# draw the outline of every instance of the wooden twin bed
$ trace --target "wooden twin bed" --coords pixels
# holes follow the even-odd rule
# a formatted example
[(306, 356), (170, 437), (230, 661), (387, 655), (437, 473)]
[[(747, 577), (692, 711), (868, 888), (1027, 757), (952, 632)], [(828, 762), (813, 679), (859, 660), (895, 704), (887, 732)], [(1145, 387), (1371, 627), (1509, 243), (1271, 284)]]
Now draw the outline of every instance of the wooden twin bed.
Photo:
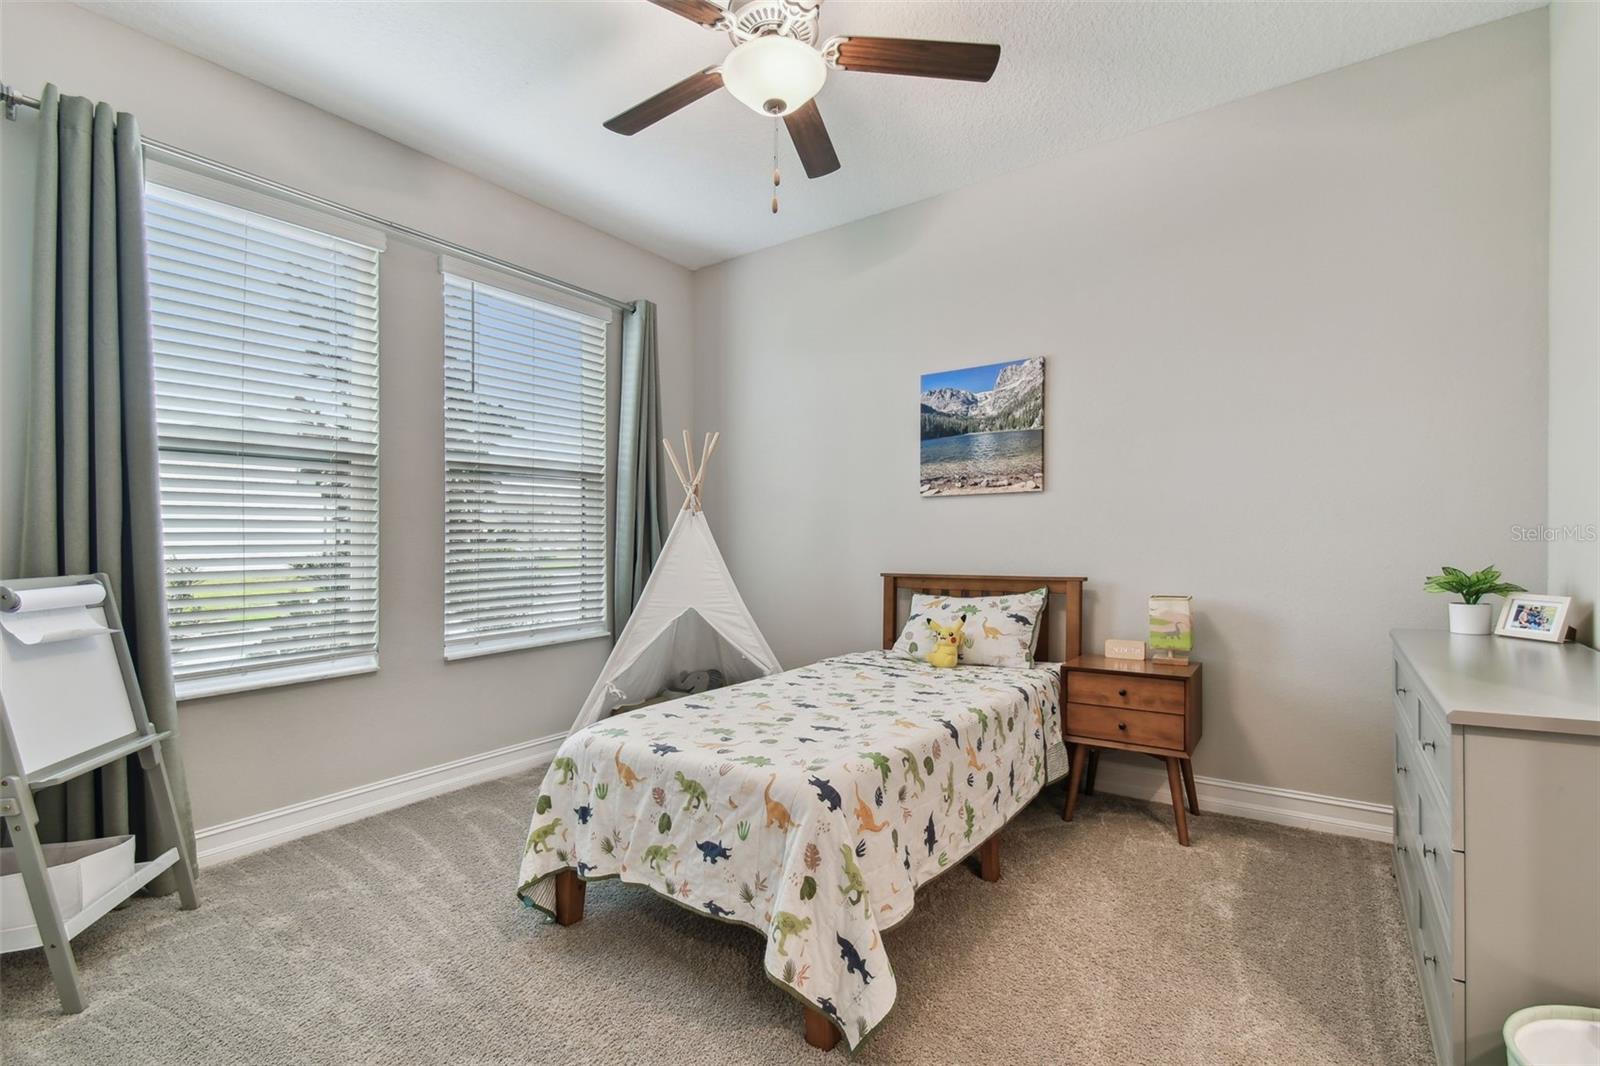
[[(1049, 783), (1066, 775), (1060, 663), (1080, 653), (1083, 578), (883, 574), (883, 650), (840, 656), (757, 680), (612, 717), (569, 736), (541, 785), (519, 878), (520, 898), (564, 926), (582, 920), (586, 881), (611, 876), (642, 885), (709, 916), (758, 929), (767, 936), (766, 975), (802, 1002), (807, 1043), (827, 1049), (843, 1035), (853, 1049), (883, 1021), (895, 999), (895, 981), (880, 934), (911, 913), (917, 888), (973, 855), (985, 880), (1000, 879), (999, 830)], [(890, 653), (915, 592), (982, 601), (1044, 587), (1051, 593), (1039, 620), (1034, 668), (962, 667), (944, 670)]]

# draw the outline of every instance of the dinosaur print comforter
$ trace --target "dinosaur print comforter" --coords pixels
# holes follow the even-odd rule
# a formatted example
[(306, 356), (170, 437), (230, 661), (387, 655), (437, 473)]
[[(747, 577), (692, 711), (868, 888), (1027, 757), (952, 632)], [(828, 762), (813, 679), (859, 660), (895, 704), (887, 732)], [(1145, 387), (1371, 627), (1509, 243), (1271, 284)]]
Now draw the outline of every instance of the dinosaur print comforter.
[(882, 651), (834, 657), (806, 667), (616, 716), (568, 736), (540, 786), (517, 889), (524, 901), (554, 917), (554, 874), (571, 867), (585, 880), (619, 876), (715, 917), (757, 928), (768, 938), (764, 966), (773, 979), (832, 1018), (853, 1049), (888, 1014), (897, 987), (881, 933), (911, 913), (915, 890), (976, 848), (1065, 770), (1058, 668), (961, 667), (941, 670)]

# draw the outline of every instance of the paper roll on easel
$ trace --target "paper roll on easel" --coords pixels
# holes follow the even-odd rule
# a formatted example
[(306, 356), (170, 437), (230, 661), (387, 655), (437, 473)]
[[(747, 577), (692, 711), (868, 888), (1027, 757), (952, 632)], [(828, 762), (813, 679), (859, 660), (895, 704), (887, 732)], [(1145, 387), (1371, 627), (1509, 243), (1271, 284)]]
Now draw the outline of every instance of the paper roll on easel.
[(32, 645), (75, 639), (109, 632), (103, 621), (89, 610), (105, 601), (105, 589), (97, 582), (24, 590), (4, 589), (0, 594), (0, 627), (23, 644)]
[(100, 605), (105, 599), (105, 589), (97, 582), (87, 582), (81, 584), (22, 590), (5, 589), (0, 598), (0, 611), (18, 613)]

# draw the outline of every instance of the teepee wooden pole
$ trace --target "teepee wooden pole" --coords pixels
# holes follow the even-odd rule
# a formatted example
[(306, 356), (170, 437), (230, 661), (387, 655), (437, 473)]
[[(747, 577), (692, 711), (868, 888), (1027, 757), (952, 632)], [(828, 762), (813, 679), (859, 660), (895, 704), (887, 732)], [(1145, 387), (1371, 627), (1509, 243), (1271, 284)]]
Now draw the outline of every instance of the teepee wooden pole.
[(699, 467), (695, 478), (694, 489), (697, 499), (700, 493), (707, 464), (715, 448), (721, 433), (707, 433), (705, 439)]
[(694, 455), (692, 449), (690, 431), (686, 428), (682, 431), (685, 456), (685, 463), (688, 468), (690, 488), (692, 488), (697, 478), (694, 462)]
[(693, 488), (697, 496), (702, 486), (707, 456), (707, 451), (711, 434), (707, 433), (703, 441), (699, 463), (694, 475)]
[(663, 437), (662, 442), (671, 463), (686, 494), (686, 503), (690, 487), (690, 483), (683, 470), (674, 451), (673, 446), (668, 438)]

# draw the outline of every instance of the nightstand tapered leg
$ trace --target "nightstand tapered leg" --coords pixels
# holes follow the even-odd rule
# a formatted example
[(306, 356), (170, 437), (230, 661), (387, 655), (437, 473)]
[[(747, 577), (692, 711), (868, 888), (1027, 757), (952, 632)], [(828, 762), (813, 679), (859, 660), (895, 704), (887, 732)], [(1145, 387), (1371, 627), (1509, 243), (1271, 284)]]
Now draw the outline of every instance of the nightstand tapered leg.
[(1180, 764), (1183, 760), (1173, 757), (1166, 758), (1171, 798), (1179, 843), (1187, 847), (1190, 843), (1182, 789)]
[(1070, 822), (1073, 816), (1084, 765), (1087, 760), (1088, 749), (1080, 743), (1072, 749), (1070, 756), (1070, 770), (1066, 793), (1066, 800), (1062, 819)]
[(1200, 814), (1191, 759), (1182, 759), (1180, 764), (1188, 802), (1189, 813), (1196, 815)]
[(1094, 791), (1100, 753), (1098, 749), (1091, 749), (1088, 756), (1083, 789), (1085, 795), (1093, 795)]

